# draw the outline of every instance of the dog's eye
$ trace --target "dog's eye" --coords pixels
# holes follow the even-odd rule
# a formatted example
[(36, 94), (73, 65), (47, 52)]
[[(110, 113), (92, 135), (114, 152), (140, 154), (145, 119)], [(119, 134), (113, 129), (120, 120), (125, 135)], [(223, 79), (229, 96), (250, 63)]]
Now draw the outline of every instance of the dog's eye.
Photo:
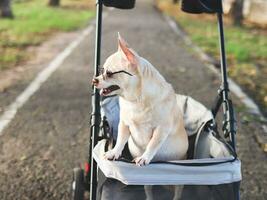
[(108, 78), (112, 77), (113, 73), (112, 72), (107, 70), (106, 73), (106, 74)]

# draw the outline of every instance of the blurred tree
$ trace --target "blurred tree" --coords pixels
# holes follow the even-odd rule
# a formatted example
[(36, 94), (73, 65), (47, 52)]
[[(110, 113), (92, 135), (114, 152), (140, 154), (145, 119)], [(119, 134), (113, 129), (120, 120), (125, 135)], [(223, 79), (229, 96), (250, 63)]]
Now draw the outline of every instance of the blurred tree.
[(0, 5), (1, 17), (6, 18), (12, 18), (10, 19), (14, 18), (14, 16), (12, 12), (11, 5), (11, 0), (0, 0)]
[(49, 4), (47, 5), (52, 6), (54, 6), (55, 7), (60, 5), (60, 0), (49, 0)]
[(244, 16), (243, 15), (243, 10), (244, 0), (235, 0), (232, 5), (232, 7), (230, 11), (231, 16), (233, 20), (234, 25), (241, 26), (243, 21)]

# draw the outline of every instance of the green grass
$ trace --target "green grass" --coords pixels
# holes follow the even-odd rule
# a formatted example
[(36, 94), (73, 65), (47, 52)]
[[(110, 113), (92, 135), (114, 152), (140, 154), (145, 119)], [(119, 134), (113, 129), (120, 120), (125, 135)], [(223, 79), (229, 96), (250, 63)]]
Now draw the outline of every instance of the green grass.
[[(225, 31), (226, 50), (230, 76), (236, 80), (242, 87), (248, 93), (261, 105), (263, 111), (267, 114), (267, 69), (267, 30), (247, 27), (237, 27), (232, 25), (226, 17)], [(169, 0), (158, 0), (158, 7), (164, 12), (175, 18), (180, 25), (190, 36), (193, 42), (202, 48), (205, 52), (218, 59), (220, 55), (216, 16), (210, 15), (192, 15), (181, 12), (179, 5), (173, 5)]]
[[(27, 54), (25, 52), (25, 48), (29, 46), (38, 45), (50, 36), (52, 33), (60, 31), (71, 31), (85, 26), (94, 13), (87, 8), (82, 9), (80, 8), (76, 8), (74, 3), (72, 6), (73, 8), (72, 10), (71, 7), (65, 8), (67, 7), (52, 8), (47, 6), (47, 1), (41, 0), (32, 0), (30, 1), (25, 1), (14, 3), (12, 6), (15, 17), (16, 18), (12, 20), (8, 19), (0, 19), (0, 70), (12, 67), (19, 63), (27, 58)], [(62, 2), (64, 6), (64, 0)]]
[[(225, 27), (226, 52), (230, 56), (228, 61), (241, 63), (254, 62), (258, 60), (267, 60), (267, 39), (266, 35), (262, 34), (254, 33), (249, 29), (245, 28), (235, 27), (229, 25)], [(218, 56), (218, 37), (217, 26), (216, 22), (207, 21), (199, 19), (184, 16), (184, 17), (179, 16), (177, 19), (179, 23), (191, 36), (192, 40), (206, 51), (214, 55)]]

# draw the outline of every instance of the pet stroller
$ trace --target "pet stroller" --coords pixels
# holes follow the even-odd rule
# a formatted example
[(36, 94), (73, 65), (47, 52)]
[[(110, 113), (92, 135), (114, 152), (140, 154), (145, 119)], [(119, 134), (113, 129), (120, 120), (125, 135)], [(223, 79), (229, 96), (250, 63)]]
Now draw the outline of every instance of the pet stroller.
[[(89, 158), (84, 169), (80, 167), (73, 170), (73, 175), (71, 197), (72, 200), (79, 200), (88, 199), (93, 200), (100, 199), (98, 200), (157, 199), (162, 200), (172, 199), (195, 200), (207, 200), (211, 199), (220, 200), (238, 200), (241, 177), (241, 162), (238, 160), (235, 147), (236, 122), (232, 102), (229, 98), (228, 93), (229, 91), (227, 79), (225, 51), (222, 12), (222, 4), (221, 0), (182, 0), (182, 10), (189, 13), (217, 13), (220, 37), (221, 65), (222, 83), (211, 111), (207, 110), (199, 103), (186, 96), (179, 96), (187, 109), (183, 110), (186, 130), (190, 132), (189, 143), (188, 159), (182, 161), (160, 162), (155, 162), (143, 167), (138, 167), (133, 164), (127, 147), (124, 150), (121, 158), (116, 161), (112, 161), (104, 160), (101, 155), (115, 144), (119, 113), (118, 97), (112, 97), (101, 100), (98, 90), (93, 86), (92, 104), (90, 145), (89, 152)], [(97, 0), (96, 31), (95, 72), (95, 76), (99, 75), (101, 37), (102, 16), (102, 11), (103, 5), (123, 9), (129, 9), (134, 8), (135, 0)], [(223, 122), (222, 131), (218, 131), (215, 119), (220, 108), (223, 107)], [(194, 118), (190, 118), (190, 115), (195, 109), (203, 111), (200, 115)]]

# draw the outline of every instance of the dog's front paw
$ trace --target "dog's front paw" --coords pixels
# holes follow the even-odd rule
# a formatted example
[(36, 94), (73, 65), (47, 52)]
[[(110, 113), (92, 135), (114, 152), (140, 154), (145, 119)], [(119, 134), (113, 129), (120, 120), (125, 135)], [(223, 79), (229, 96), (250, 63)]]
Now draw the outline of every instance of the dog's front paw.
[(134, 162), (137, 164), (135, 165), (142, 166), (149, 164), (151, 162), (152, 158), (150, 158), (150, 157), (143, 154), (142, 156), (138, 157), (137, 156), (134, 160)]
[(105, 152), (104, 157), (105, 159), (110, 160), (114, 160), (118, 159), (121, 155), (121, 152), (119, 151), (117, 151), (113, 149), (112, 150)]

